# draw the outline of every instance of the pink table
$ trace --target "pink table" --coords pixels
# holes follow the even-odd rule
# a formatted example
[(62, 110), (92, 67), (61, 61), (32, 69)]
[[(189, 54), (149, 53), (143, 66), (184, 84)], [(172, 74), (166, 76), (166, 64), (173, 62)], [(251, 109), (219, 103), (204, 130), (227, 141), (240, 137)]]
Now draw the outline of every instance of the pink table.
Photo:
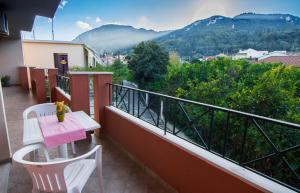
[(78, 119), (74, 116), (72, 112), (70, 113), (66, 113), (65, 116), (65, 120), (62, 122), (58, 122), (56, 115), (45, 116), (43, 117), (38, 118), (38, 120), (44, 139), (44, 144), (45, 144), (47, 148), (57, 147), (57, 146), (73, 142), (74, 141), (81, 140), (86, 138), (86, 128), (84, 128)]
[[(44, 143), (44, 139), (39, 122), (37, 118), (31, 118), (24, 120), (23, 137), (23, 145), (28, 145), (38, 143)], [(94, 120), (87, 114), (83, 111), (74, 111), (76, 112), (72, 112), (72, 113), (77, 119), (86, 131), (93, 131), (96, 129), (101, 128), (101, 125)], [(67, 144), (62, 144), (64, 145), (59, 145), (59, 156), (63, 158), (68, 158)]]

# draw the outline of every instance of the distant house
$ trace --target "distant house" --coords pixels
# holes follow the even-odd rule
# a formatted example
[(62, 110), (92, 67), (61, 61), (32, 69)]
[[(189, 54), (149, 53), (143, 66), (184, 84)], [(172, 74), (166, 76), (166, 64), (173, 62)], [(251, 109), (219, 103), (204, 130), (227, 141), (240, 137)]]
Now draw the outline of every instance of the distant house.
[(268, 54), (270, 52), (266, 51), (259, 51), (252, 49), (249, 49), (245, 50), (241, 50), (237, 53), (235, 55), (234, 54), (232, 58), (237, 60), (238, 59), (250, 59), (255, 60), (263, 56)]
[(83, 44), (66, 41), (61, 41), (27, 40), (22, 40), (22, 44), (24, 64), (29, 67), (46, 68), (58, 68), (60, 73), (66, 73), (70, 67), (78, 66), (81, 67), (91, 67), (96, 66), (97, 63), (100, 63), (100, 59), (97, 55), (95, 51)]
[(104, 53), (106, 54), (101, 55), (100, 60), (100, 64), (105, 66), (109, 66), (113, 64), (116, 60), (119, 60), (124, 63), (127, 64), (128, 62), (126, 58), (126, 55), (122, 55), (120, 54), (116, 55), (110, 54)]
[(259, 58), (258, 57), (258, 61), (268, 58), (272, 56), (288, 56), (287, 51), (272, 51), (274, 52), (270, 52), (270, 53)]
[(300, 68), (300, 55), (298, 56), (271, 56), (267, 58), (261, 60), (258, 62), (269, 63), (281, 63), (287, 65), (292, 65), (299, 66)]

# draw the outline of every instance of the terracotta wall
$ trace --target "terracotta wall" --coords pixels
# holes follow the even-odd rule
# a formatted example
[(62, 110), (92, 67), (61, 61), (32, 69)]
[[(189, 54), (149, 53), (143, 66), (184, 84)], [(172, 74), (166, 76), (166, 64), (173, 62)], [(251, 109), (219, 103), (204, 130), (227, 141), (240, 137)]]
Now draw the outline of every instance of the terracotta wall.
[(20, 67), (19, 66), (18, 72), (19, 70), (19, 81), (21, 85), (21, 86), (23, 89), (28, 91), (29, 89), (28, 74), (28, 67), (24, 66)]
[(105, 109), (105, 128), (104, 132), (123, 147), (137, 159), (144, 164), (180, 193), (219, 193), (223, 192), (238, 193), (259, 193), (264, 192), (263, 190), (250, 183), (243, 180), (236, 176), (225, 171), (187, 151), (146, 130), (132, 121), (126, 118), (121, 116), (107, 107)]

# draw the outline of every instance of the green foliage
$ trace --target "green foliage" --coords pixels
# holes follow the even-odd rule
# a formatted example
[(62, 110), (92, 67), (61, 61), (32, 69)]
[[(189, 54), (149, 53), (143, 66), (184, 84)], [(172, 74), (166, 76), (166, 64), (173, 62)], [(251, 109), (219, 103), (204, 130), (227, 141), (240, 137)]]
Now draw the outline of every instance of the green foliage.
[(10, 86), (10, 81), (11, 77), (7, 75), (6, 75), (2, 77), (1, 78), (1, 83), (3, 87), (7, 87)]
[(169, 56), (167, 52), (160, 47), (154, 42), (143, 42), (138, 45), (135, 48), (129, 59), (129, 68), (132, 72), (134, 80), (138, 83), (139, 87), (146, 89), (153, 90), (160, 90), (164, 81), (165, 75), (167, 72), (167, 68), (169, 60)]
[(99, 64), (98, 63), (96, 67), (89, 68), (91, 67), (73, 67), (69, 70), (74, 71), (83, 71), (102, 72), (113, 72), (113, 83), (117, 83), (118, 84), (122, 82), (123, 80), (127, 80), (131, 81), (132, 80), (132, 76), (128, 68), (127, 64), (125, 64), (121, 61), (119, 60), (115, 60), (113, 64), (110, 66), (106, 67)]
[(291, 66), (286, 66), (279, 64), (250, 64), (249, 62), (241, 60), (235, 61), (228, 58), (220, 58), (215, 60), (190, 64), (184, 64), (180, 66), (171, 65), (168, 70), (167, 79), (167, 85), (166, 89), (168, 94), (180, 97), (211, 104), (230, 108), (260, 115), (299, 123), (300, 117), (298, 108), (300, 107), (300, 100), (299, 96), (300, 92), (300, 68)]
[(129, 71), (128, 66), (119, 60), (115, 60), (113, 64), (109, 67), (109, 70), (113, 72), (113, 82), (116, 83), (120, 83), (124, 80), (132, 80), (132, 76)]
[[(187, 99), (233, 109), (295, 123), (300, 124), (300, 69), (299, 67), (268, 63), (262, 64), (252, 64), (247, 61), (241, 60), (235, 61), (228, 58), (219, 58), (214, 60), (210, 61), (179, 65), (169, 65), (168, 72), (166, 78), (166, 89), (167, 94)], [(209, 111), (208, 107), (185, 103), (182, 104), (185, 111), (191, 121), (187, 120), (184, 112), (175, 104), (170, 103), (164, 110), (167, 120), (177, 127), (175, 128), (182, 131), (180, 136), (188, 140), (201, 146), (204, 146), (203, 141), (207, 144), (211, 144), (210, 148), (214, 151), (238, 162), (245, 162), (271, 154), (274, 150), (250, 119), (244, 116), (231, 113), (227, 123), (228, 114), (226, 112), (219, 110)], [(276, 147), (282, 150), (299, 144), (300, 136), (299, 130), (287, 127), (271, 122), (256, 119), (257, 123), (260, 125)], [(300, 189), (299, 182), (280, 160), (276, 157), (271, 157), (247, 166), (287, 183)], [(297, 174), (300, 174), (299, 150), (294, 150), (285, 155)], [(226, 152), (223, 146), (226, 142)], [(203, 139), (199, 138), (199, 132)]]

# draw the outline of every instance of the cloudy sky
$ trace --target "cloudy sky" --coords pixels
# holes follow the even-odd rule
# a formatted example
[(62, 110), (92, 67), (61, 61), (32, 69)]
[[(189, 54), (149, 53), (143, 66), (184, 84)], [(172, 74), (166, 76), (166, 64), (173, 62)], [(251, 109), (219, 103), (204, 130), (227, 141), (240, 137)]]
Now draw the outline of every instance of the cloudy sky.
[[(197, 20), (206, 18), (215, 15), (221, 15), (231, 17), (244, 12), (271, 13), (287, 13), (300, 16), (300, 0), (62, 0), (54, 18), (54, 24), (55, 40), (72, 40), (81, 33), (94, 28), (110, 23), (131, 25), (138, 28), (154, 29), (158, 31), (176, 29), (183, 27)], [(51, 39), (51, 19), (37, 16), (34, 25), (34, 33), (36, 39)], [(33, 32), (23, 32), (23, 38), (29, 39), (33, 38)]]

